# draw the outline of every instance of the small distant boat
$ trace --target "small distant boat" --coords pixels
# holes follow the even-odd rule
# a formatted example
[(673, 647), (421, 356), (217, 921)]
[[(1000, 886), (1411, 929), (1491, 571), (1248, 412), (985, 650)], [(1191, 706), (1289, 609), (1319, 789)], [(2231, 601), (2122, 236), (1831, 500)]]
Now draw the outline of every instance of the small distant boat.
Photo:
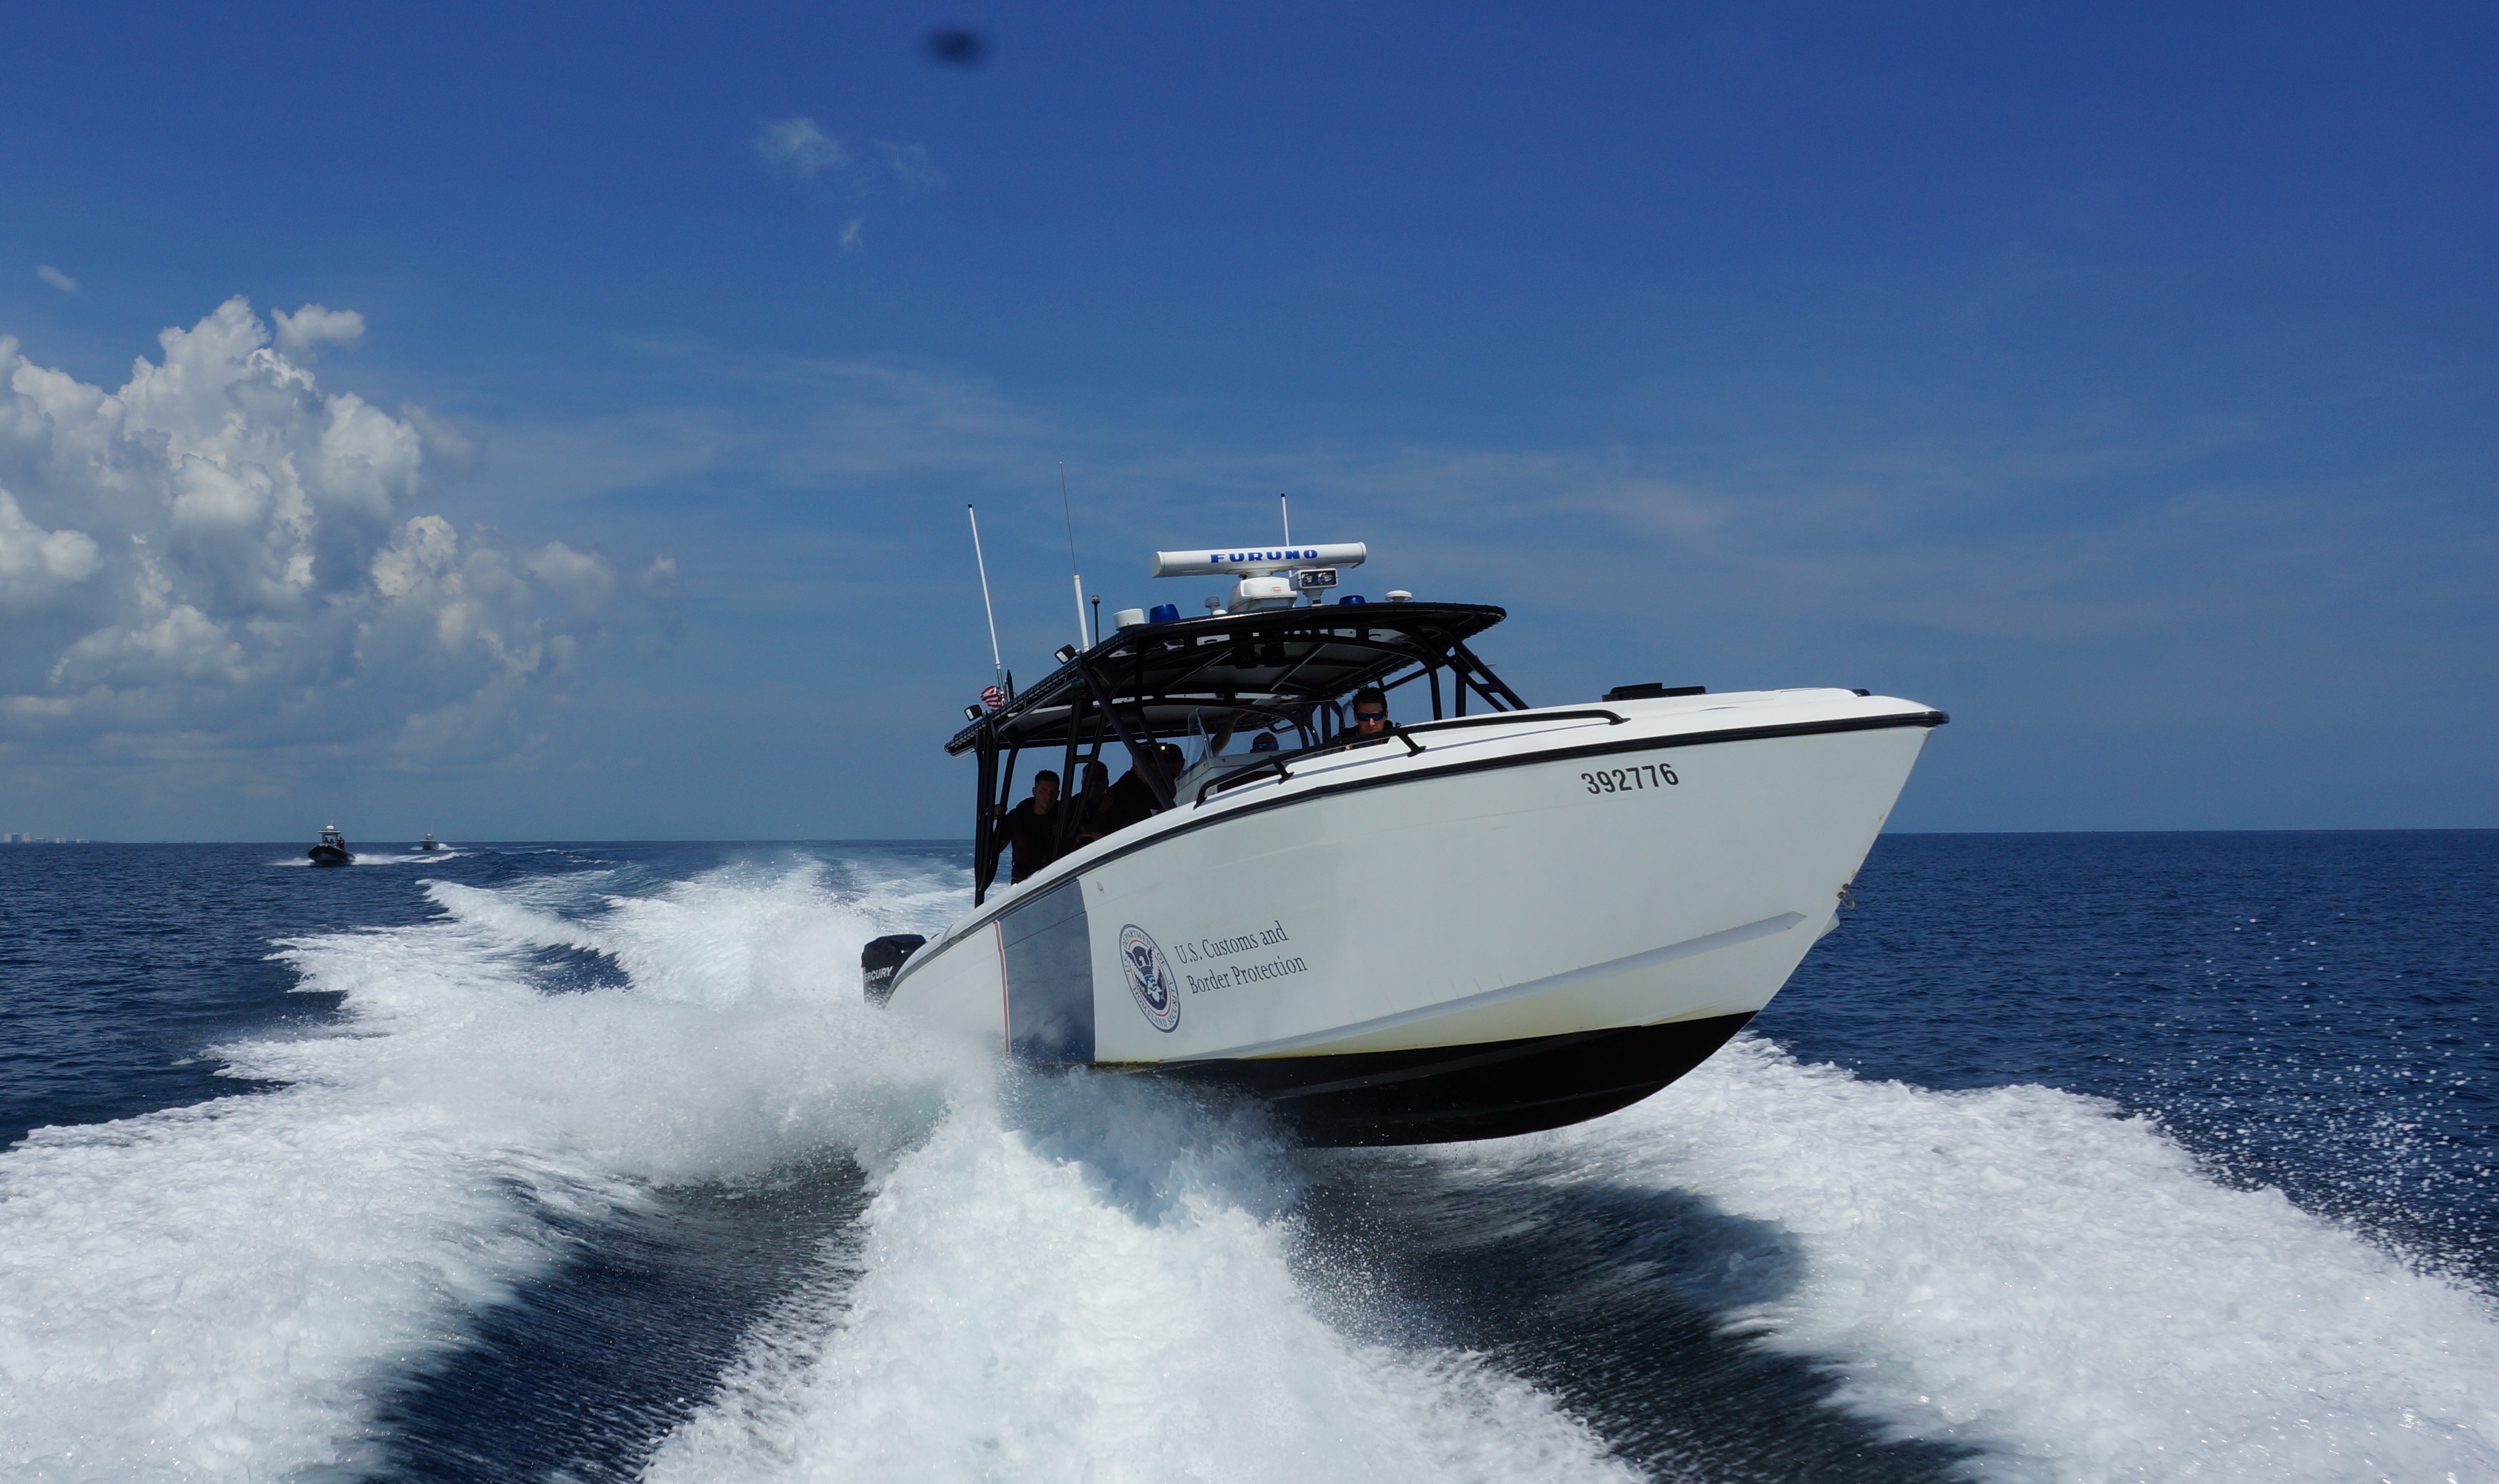
[(323, 829), (318, 843), (308, 851), (308, 857), (315, 866), (341, 866), (353, 864), (355, 857), (336, 825), (332, 823)]
[(415, 849), (420, 852), (433, 852), (441, 849), (440, 844), (433, 837), (429, 830), (416, 845)]

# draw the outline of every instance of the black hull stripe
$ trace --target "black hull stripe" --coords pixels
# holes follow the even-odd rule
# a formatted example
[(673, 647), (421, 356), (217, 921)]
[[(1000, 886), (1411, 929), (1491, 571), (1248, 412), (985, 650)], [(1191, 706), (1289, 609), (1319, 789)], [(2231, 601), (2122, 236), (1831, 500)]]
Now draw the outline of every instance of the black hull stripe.
[[(1287, 794), (1236, 805), (1158, 830), (1094, 858), (1067, 879), (1080, 879), (1087, 871), (1182, 835), (1251, 815), (1349, 793), (1467, 774), (1671, 747), (1688, 747), (1914, 726), (1932, 727), (1948, 724), (1948, 714), (1931, 710), (1912, 713), (1641, 737), (1417, 767), (1362, 779), (1322, 785)], [(1028, 897), (986, 910), (983, 915), (947, 933), (943, 945), (950, 947)], [(897, 990), (912, 971), (908, 964), (893, 981)]]
[(1516, 1135), (1583, 1121), (1639, 1101), (1691, 1071), (1744, 1026), (1752, 1016), (1740, 1014), (1685, 1021), (1436, 1048), (1118, 1067), (1183, 1083), (1223, 1088), (1263, 1098), (1305, 1144), (1341, 1146), (1444, 1143)]

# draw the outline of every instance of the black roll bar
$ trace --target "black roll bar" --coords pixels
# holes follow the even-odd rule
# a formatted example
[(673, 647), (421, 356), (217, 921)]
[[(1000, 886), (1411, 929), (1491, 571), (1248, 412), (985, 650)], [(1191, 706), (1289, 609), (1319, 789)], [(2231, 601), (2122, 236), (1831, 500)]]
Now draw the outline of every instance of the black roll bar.
[(1495, 691), (1510, 709), (1528, 709), (1526, 702), (1461, 641), (1452, 639), (1449, 648), (1451, 654), (1473, 671), (1471, 675), (1456, 665), (1452, 666), (1489, 701), (1493, 701)]
[(978, 751), (978, 781), (976, 790), (975, 864), (975, 906), (980, 905), (995, 876), (997, 859), (992, 815), (994, 807), (993, 795), (998, 786), (997, 740), (994, 728), (985, 729)]
[(1150, 734), (1142, 746), (1132, 735), (1089, 664), (1080, 661), (1077, 666), (1088, 690), (1131, 756), (1133, 768), (1143, 779), (1161, 809), (1170, 809), (1175, 802), (1170, 780), (1163, 778), (1159, 756), (1148, 750), (1155, 746)]

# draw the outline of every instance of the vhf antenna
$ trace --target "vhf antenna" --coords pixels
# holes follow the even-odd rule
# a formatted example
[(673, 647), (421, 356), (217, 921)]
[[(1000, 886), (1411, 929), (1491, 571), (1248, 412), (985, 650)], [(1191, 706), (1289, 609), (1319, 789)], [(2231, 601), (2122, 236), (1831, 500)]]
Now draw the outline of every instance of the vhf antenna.
[(1059, 480), (1062, 488), (1062, 509), (1066, 524), (1071, 565), (1071, 581), (1075, 596), (1078, 624), (1078, 641), (1080, 649), (1089, 648), (1092, 641), (1087, 636), (1084, 589), (1079, 572), (1072, 528), (1072, 507), (1070, 503), (1063, 461), (1058, 464)]
[(974, 506), (967, 502), (967, 515), (969, 519), (990, 638), (992, 643), (994, 682), (1003, 694), (1004, 685), (1002, 659), (998, 644), (994, 617), (977, 525), (977, 515)]
[[(1290, 534), (1288, 499), (1284, 492), (1280, 492), (1279, 497), (1282, 525), (1284, 545), (1289, 549), (1292, 544)], [(1317, 598), (1314, 595), (1310, 599), (1315, 607)]]

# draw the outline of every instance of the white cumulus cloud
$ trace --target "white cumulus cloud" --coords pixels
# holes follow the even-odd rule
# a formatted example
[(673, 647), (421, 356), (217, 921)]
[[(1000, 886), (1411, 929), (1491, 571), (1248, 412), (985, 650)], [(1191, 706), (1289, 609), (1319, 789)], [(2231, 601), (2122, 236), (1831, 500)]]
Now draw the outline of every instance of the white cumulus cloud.
[(406, 508), (424, 493), (429, 463), (474, 461), (475, 444), (419, 407), (395, 415), (317, 383), (308, 364), (323, 345), (353, 345), (365, 329), (361, 315), (311, 306), (277, 315), (275, 335), (239, 297), (188, 329), (166, 329), (158, 360), (138, 359), (126, 384), (112, 393), (30, 361), (0, 338), (0, 607), (11, 642), (0, 646), (0, 746), (154, 735), (208, 747), (396, 745), (415, 760), (507, 752), (528, 729), (527, 712), (563, 690), (614, 617), (620, 583), (603, 556), (557, 541), (536, 547)]
[(81, 286), (79, 280), (51, 265), (37, 265), (35, 274), (41, 280), (63, 293), (76, 294), (80, 292)]
[(99, 549), (93, 539), (79, 530), (48, 532), (26, 519), (12, 494), (0, 487), (0, 611), (34, 607), (92, 575), (100, 565)]
[(354, 311), (335, 311), (318, 305), (307, 305), (291, 315), (282, 310), (274, 311), (276, 349), (280, 355), (299, 364), (310, 364), (324, 345), (335, 344), (350, 349), (360, 341), (367, 326), (362, 315)]

